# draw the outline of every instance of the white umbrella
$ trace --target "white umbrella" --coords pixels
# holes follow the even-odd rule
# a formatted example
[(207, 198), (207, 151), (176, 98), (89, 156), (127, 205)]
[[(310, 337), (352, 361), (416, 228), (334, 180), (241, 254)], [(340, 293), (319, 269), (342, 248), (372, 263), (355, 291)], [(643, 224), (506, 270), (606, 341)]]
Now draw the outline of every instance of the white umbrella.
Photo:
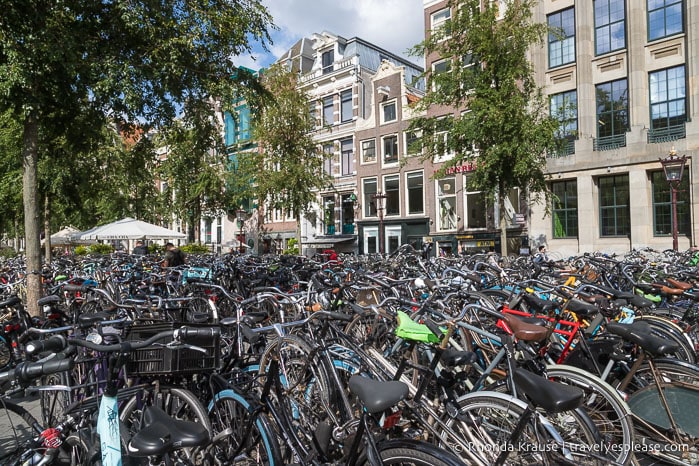
[(181, 239), (186, 238), (185, 234), (156, 225), (128, 217), (126, 218), (76, 234), (76, 237), (81, 240), (124, 240), (147, 239)]

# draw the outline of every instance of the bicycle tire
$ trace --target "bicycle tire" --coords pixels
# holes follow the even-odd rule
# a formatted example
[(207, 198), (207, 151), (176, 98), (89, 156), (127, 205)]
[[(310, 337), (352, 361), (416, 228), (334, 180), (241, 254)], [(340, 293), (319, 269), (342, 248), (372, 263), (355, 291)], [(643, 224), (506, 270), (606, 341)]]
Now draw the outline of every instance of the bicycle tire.
[(26, 451), (27, 444), (33, 437), (42, 432), (43, 429), (38, 421), (27, 409), (20, 405), (11, 401), (2, 398), (0, 401), (0, 420), (5, 428), (0, 431), (0, 464), (20, 464), (19, 459)]
[[(397, 466), (401, 465), (420, 466), (463, 466), (466, 464), (461, 459), (447, 451), (437, 446), (423, 441), (408, 439), (397, 439), (380, 442), (377, 446), (381, 459), (381, 463), (386, 466), (390, 465)], [(356, 464), (361, 465), (367, 465), (371, 464), (364, 455)]]
[(582, 389), (585, 393), (585, 399), (583, 406), (599, 431), (603, 442), (610, 447), (609, 451), (615, 451), (619, 453), (610, 459), (625, 466), (633, 460), (632, 448), (634, 440), (634, 427), (629, 406), (612, 386), (596, 376), (580, 368), (562, 365), (551, 365), (546, 367), (547, 377), (558, 382), (575, 386)]
[[(554, 435), (555, 424), (548, 428), (544, 427), (549, 421), (538, 411), (529, 424), (525, 426), (515, 444), (510, 443), (513, 431), (524, 414), (527, 405), (521, 400), (506, 394), (481, 390), (464, 396), (458, 399), (459, 408), (457, 416), (446, 420), (447, 425), (465, 438), (470, 448), (470, 452), (460, 451), (453, 451), (464, 455), (475, 457), (477, 461), (483, 464), (494, 464), (502, 448), (508, 448), (507, 465), (554, 464), (568, 463), (572, 460), (563, 461), (562, 452), (550, 442), (557, 436), (558, 442), (563, 441), (568, 445), (569, 452), (577, 464), (600, 466), (608, 464), (609, 460), (595, 457), (590, 454), (597, 440), (597, 432), (589, 431), (586, 423), (574, 419), (576, 428), (581, 429), (574, 435), (585, 440), (581, 443), (569, 443), (578, 441), (574, 438), (566, 437), (558, 430)], [(575, 411), (562, 413), (563, 416), (574, 416)]]
[[(657, 372), (660, 378), (667, 383), (681, 383), (690, 384), (699, 388), (699, 366), (675, 359), (669, 358), (659, 358), (653, 360)], [(636, 371), (629, 384), (624, 388), (624, 392), (630, 395), (636, 391), (650, 385), (655, 384), (651, 373), (650, 366), (648, 361), (644, 361)], [(612, 386), (619, 387), (621, 378), (612, 382)]]
[(666, 340), (677, 343), (679, 346), (678, 350), (673, 354), (667, 356), (672, 356), (680, 360), (693, 364), (697, 363), (696, 356), (691, 339), (679, 326), (667, 318), (659, 315), (645, 315), (636, 317), (634, 321), (643, 321), (647, 323), (651, 326), (651, 333)]
[(283, 403), (288, 410), (295, 424), (299, 426), (306, 437), (310, 439), (315, 428), (324, 417), (325, 413), (330, 411), (334, 405), (335, 396), (329, 383), (330, 377), (320, 358), (314, 357), (312, 346), (299, 336), (293, 335), (288, 335), (269, 342), (260, 359), (259, 366), (259, 384), (264, 385), (268, 367), (272, 358), (279, 356), (280, 375), (285, 392), (284, 400), (277, 401)]
[[(223, 460), (233, 462), (237, 465), (247, 465), (265, 464), (271, 466), (278, 466), (283, 464), (280, 446), (265, 414), (254, 409), (246, 397), (232, 389), (225, 389), (215, 394), (213, 398), (208, 405), (208, 411), (212, 426), (212, 434), (214, 438), (226, 429), (231, 428), (232, 432), (219, 441), (213, 447), (216, 451), (216, 456), (222, 455)], [(237, 451), (243, 441), (247, 442), (239, 454), (234, 458), (227, 456)], [(250, 425), (250, 416), (256, 416), (251, 426), (252, 432), (242, 431)]]

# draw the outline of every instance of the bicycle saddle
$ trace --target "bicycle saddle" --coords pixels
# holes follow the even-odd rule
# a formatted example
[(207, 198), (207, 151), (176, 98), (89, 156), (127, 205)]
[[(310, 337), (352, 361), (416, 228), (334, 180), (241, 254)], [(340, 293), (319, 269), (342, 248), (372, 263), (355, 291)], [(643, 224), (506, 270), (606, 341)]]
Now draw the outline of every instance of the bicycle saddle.
[(143, 428), (132, 437), (128, 445), (129, 455), (136, 457), (158, 456), (179, 448), (202, 446), (209, 442), (210, 436), (207, 428), (198, 423), (179, 420), (169, 416), (160, 408), (152, 406), (146, 406), (143, 413)]
[(456, 367), (465, 365), (469, 365), (477, 361), (477, 357), (475, 353), (470, 351), (463, 351), (457, 350), (453, 348), (448, 348), (443, 351), (441, 356), (440, 361), (449, 367)]
[(409, 389), (405, 383), (398, 381), (380, 381), (371, 379), (358, 375), (353, 375), (349, 381), (349, 387), (351, 392), (359, 397), (363, 404), (367, 412), (372, 413), (382, 412), (396, 404), (407, 397)]
[(543, 377), (521, 368), (514, 369), (513, 377), (516, 387), (522, 391), (531, 401), (534, 405), (542, 408), (549, 413), (558, 413), (573, 410), (580, 406), (583, 402), (584, 392), (582, 389), (549, 380)]
[(540, 341), (548, 337), (549, 333), (549, 328), (525, 322), (511, 314), (502, 314), (501, 320), (502, 319), (512, 331), (514, 336), (519, 339), (525, 341)]
[(631, 324), (626, 324), (610, 323), (606, 325), (606, 331), (613, 334), (620, 336), (624, 339), (641, 347), (645, 351), (654, 355), (662, 355), (676, 352), (679, 348), (678, 343), (670, 342), (652, 334), (652, 328), (647, 324), (643, 322), (635, 322)]
[(587, 318), (591, 315), (597, 314), (601, 310), (597, 305), (588, 303), (578, 299), (569, 299), (565, 305), (565, 309), (575, 313), (579, 318)]

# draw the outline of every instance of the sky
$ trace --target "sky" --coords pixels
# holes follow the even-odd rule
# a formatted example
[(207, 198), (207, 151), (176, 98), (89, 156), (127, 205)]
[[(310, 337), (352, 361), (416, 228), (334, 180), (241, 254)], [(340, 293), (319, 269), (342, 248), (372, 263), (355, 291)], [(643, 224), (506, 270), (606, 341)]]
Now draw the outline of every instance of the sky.
[(260, 0), (272, 16), (274, 24), (280, 29), (271, 31), (273, 43), (268, 54), (255, 47), (258, 52), (251, 56), (238, 56), (237, 65), (256, 70), (270, 64), (302, 37), (309, 37), (314, 33), (327, 31), (346, 38), (358, 37), (421, 66), (424, 60), (420, 57), (408, 57), (407, 50), (420, 42), (424, 37), (423, 0)]

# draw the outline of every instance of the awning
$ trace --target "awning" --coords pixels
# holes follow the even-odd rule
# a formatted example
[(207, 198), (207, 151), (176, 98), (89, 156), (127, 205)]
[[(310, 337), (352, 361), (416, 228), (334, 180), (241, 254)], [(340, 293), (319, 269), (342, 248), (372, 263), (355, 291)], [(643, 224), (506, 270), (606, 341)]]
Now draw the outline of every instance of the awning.
[(336, 236), (319, 236), (314, 238), (310, 240), (302, 241), (302, 245), (306, 247), (318, 249), (324, 249), (331, 248), (338, 244), (343, 243), (341, 244), (352, 242), (356, 240), (356, 238), (354, 235), (346, 236), (334, 235)]

